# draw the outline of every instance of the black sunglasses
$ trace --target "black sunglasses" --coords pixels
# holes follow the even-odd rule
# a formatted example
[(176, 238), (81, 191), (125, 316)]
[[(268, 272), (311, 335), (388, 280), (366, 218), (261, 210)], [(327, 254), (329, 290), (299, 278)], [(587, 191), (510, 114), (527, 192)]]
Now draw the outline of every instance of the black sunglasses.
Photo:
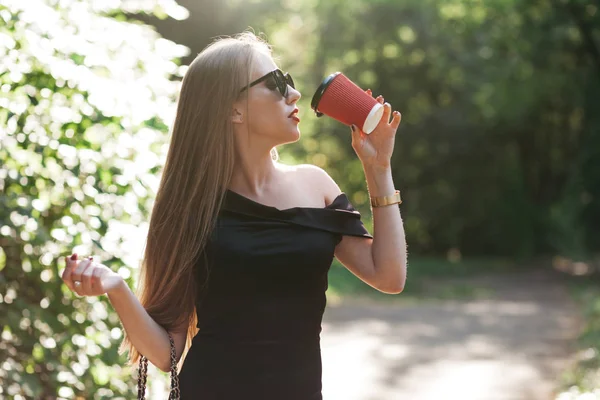
[(272, 71), (252, 82), (248, 86), (241, 89), (240, 93), (248, 88), (253, 86), (263, 81), (272, 77), (276, 85), (276, 87), (283, 97), (286, 98), (288, 94), (288, 85), (295, 89), (295, 85), (293, 80), (289, 73), (284, 74), (281, 70), (277, 69)]

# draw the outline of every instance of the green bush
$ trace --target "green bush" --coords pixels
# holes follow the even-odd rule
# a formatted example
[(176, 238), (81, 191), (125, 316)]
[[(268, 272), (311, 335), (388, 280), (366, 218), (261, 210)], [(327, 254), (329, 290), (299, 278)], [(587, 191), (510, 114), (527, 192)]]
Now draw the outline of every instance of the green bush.
[[(95, 298), (77, 298), (60, 280), (65, 256), (74, 252), (94, 256), (120, 273), (131, 284), (141, 257), (146, 225), (160, 168), (166, 155), (167, 123), (173, 114), (179, 79), (184, 71), (177, 61), (188, 49), (161, 38), (150, 26), (129, 20), (122, 10), (109, 8), (108, 2), (33, 0), (11, 0), (0, 4), (0, 132), (0, 332), (0, 397), (10, 399), (35, 398), (133, 398), (135, 382), (123, 356), (116, 354), (123, 333), (117, 315), (112, 310), (106, 296)], [(152, 13), (165, 13), (158, 1), (146, 1)], [(127, 12), (134, 13), (142, 10), (131, 8)]]

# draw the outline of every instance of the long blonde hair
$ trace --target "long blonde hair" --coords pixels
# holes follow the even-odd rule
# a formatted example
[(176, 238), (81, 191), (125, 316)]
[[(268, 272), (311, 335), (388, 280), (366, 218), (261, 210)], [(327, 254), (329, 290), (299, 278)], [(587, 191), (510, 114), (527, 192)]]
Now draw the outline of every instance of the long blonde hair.
[[(168, 331), (182, 325), (187, 326), (186, 344), (179, 364), (180, 368), (192, 340), (198, 330), (195, 302), (198, 291), (205, 285), (208, 275), (208, 270), (196, 271), (198, 260), (213, 228), (234, 168), (235, 154), (233, 127), (231, 119), (233, 103), (240, 98), (240, 89), (249, 83), (256, 52), (271, 55), (271, 45), (251, 32), (247, 31), (232, 37), (220, 37), (200, 52), (190, 65), (183, 79), (168, 153), (151, 216), (148, 235), (140, 272), (136, 294), (144, 308), (157, 323)], [(119, 354), (129, 350), (128, 364), (135, 365), (139, 360), (140, 355), (126, 334), (119, 348)], [(277, 159), (276, 149), (272, 156)]]

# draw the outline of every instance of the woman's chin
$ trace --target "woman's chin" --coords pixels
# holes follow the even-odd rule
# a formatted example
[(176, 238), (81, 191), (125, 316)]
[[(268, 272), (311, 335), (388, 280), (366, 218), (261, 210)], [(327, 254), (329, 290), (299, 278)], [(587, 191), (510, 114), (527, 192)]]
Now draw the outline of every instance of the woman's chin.
[(298, 128), (295, 132), (295, 138), (294, 142), (298, 141), (300, 139), (301, 135), (300, 129)]
[(289, 134), (287, 134), (285, 139), (285, 143), (291, 143), (295, 142), (299, 140), (301, 135), (300, 130), (301, 129), (297, 128), (296, 129), (289, 132)]
[(280, 144), (294, 143), (300, 140), (300, 133), (298, 130), (294, 136), (293, 132), (292, 134), (287, 136), (286, 138), (282, 140)]

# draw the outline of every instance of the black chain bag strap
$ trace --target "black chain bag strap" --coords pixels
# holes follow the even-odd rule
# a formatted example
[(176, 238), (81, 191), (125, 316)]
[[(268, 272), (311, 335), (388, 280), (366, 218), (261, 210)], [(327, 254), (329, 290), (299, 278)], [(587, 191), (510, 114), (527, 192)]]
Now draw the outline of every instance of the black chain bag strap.
[[(171, 362), (170, 369), (170, 391), (168, 400), (180, 400), (179, 379), (177, 372), (177, 367), (175, 347), (174, 341), (170, 333), (168, 333), (170, 344), (170, 358)], [(145, 356), (141, 356), (139, 363), (138, 380), (138, 400), (145, 400), (145, 394), (147, 375), (148, 360)]]

